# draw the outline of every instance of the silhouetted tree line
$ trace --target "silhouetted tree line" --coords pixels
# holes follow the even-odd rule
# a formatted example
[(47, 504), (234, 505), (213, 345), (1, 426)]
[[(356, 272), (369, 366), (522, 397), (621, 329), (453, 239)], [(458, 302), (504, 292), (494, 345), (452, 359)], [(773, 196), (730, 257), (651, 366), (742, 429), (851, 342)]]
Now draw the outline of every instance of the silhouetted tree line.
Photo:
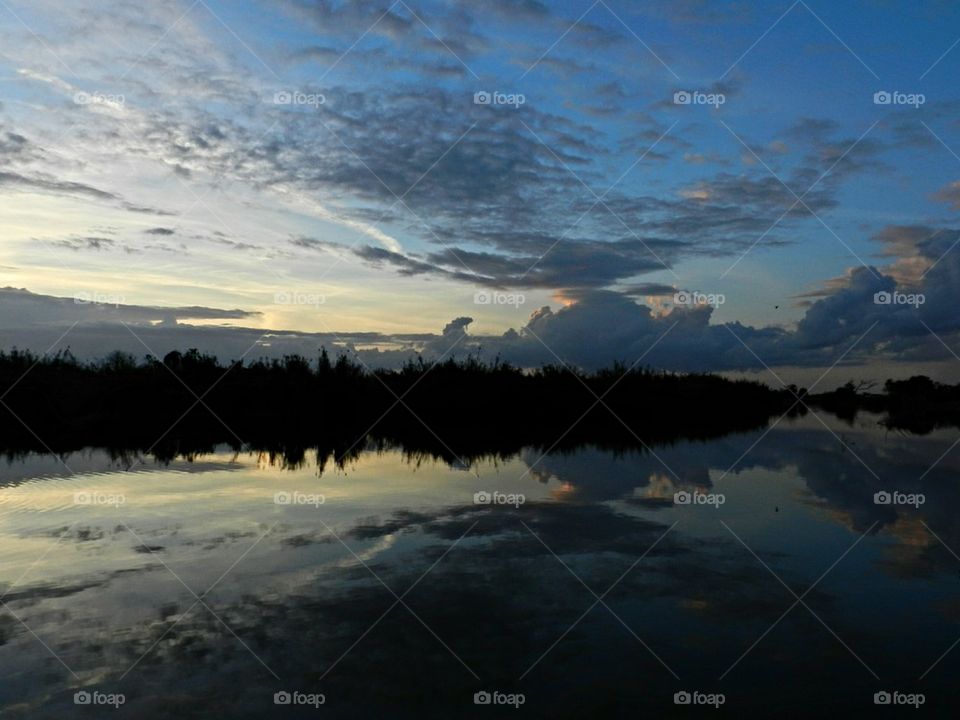
[[(299, 356), (222, 364), (216, 357), (194, 349), (141, 359), (117, 351), (96, 362), (79, 362), (68, 350), (41, 357), (22, 351), (0, 352), (0, 427), (3, 450), (67, 451), (89, 446), (143, 450), (167, 458), (212, 448), (219, 444), (258, 449), (296, 459), (307, 448), (326, 448), (339, 458), (368, 442), (385, 442), (455, 460), (494, 452), (507, 455), (526, 446), (563, 449), (589, 443), (613, 449), (693, 438), (705, 439), (762, 426), (795, 404), (794, 394), (755, 382), (702, 374), (680, 374), (618, 366), (592, 373), (557, 365), (527, 371), (498, 359), (483, 363), (475, 357), (432, 364), (419, 358), (396, 370), (370, 370), (343, 353), (333, 360), (324, 349), (315, 360)], [(792, 412), (804, 412), (802, 403)]]
[(876, 384), (869, 382), (849, 382), (834, 391), (810, 396), (809, 403), (828, 410), (852, 423), (860, 410), (885, 415), (882, 421), (888, 428), (903, 430), (918, 434), (926, 434), (939, 427), (960, 427), (960, 384), (952, 385), (937, 382), (925, 376), (914, 376), (905, 380), (886, 380), (883, 393), (872, 392)]

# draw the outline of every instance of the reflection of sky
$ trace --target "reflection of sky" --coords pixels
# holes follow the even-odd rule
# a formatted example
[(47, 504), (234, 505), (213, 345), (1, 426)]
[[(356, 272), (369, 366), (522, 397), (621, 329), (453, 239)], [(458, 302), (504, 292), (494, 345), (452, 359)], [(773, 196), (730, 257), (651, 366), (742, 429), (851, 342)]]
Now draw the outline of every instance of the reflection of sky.
[[(310, 685), (391, 605), (390, 593), (358, 563), (362, 559), (399, 595), (438, 560), (407, 602), (485, 680), (511, 683), (594, 601), (587, 590), (550, 554), (554, 552), (595, 592), (602, 593), (676, 520), (676, 526), (610, 595), (607, 603), (685, 679), (711, 684), (794, 600), (790, 594), (721, 523), (725, 523), (799, 595), (876, 522), (873, 529), (804, 600), (883, 678), (915, 679), (958, 635), (956, 582), (960, 565), (923, 526), (925, 522), (951, 547), (960, 547), (950, 481), (958, 467), (949, 454), (919, 483), (918, 478), (953, 442), (947, 432), (917, 439), (884, 434), (867, 426), (834, 428), (846, 445), (809, 418), (759, 432), (617, 456), (589, 448), (544, 458), (526, 475), (538, 452), (461, 471), (427, 460), (408, 464), (400, 452), (366, 453), (344, 470), (278, 469), (251, 455), (218, 454), (135, 473), (108, 471), (109, 459), (91, 452), (81, 474), (62, 478), (34, 459), (5, 468), (0, 504), (0, 587), (9, 606), (75, 670), (83, 685), (114, 687), (144, 698), (171, 686), (193, 698), (185, 672), (213, 681), (206, 661), (245, 679), (236, 701), (251, 714), (274, 681), (254, 657), (202, 607), (182, 616), (195, 600), (168, 569), (199, 594), (225, 575), (206, 601), (285, 680)], [(400, 606), (328, 676), (322, 690), (362, 707), (361, 679), (393, 667), (372, 695), (378, 703), (425, 667), (469, 696), (476, 681)], [(761, 696), (784, 682), (783, 674), (819, 663), (803, 677), (812, 684), (823, 673), (869, 691), (871, 676), (807, 610), (799, 606), (728, 676), (728, 693), (755, 684)], [(665, 683), (673, 679), (599, 606), (529, 676), (527, 692), (546, 691), (566, 672), (597, 688), (619, 681), (622, 663)], [(67, 703), (67, 687), (78, 684), (10, 614), (0, 614), (0, 677), (0, 704), (33, 700), (49, 710)], [(872, 493), (881, 488), (926, 493), (928, 503), (916, 511), (874, 506)], [(670, 497), (678, 487), (725, 495), (723, 507), (676, 507), (649, 499)], [(519, 509), (473, 505), (474, 491), (523, 492), (528, 503)], [(275, 492), (323, 493), (327, 501), (319, 507), (274, 505)], [(74, 491), (125, 496), (119, 508), (73, 505)], [(169, 634), (121, 684), (118, 676), (168, 630)], [(928, 678), (934, 689), (956, 666), (949, 658)], [(402, 668), (406, 650), (418, 654), (418, 664)], [(793, 677), (787, 691), (801, 693), (805, 682)], [(328, 533), (324, 523), (347, 543), (357, 558)], [(451, 543), (469, 531), (467, 538), (442, 558)]]

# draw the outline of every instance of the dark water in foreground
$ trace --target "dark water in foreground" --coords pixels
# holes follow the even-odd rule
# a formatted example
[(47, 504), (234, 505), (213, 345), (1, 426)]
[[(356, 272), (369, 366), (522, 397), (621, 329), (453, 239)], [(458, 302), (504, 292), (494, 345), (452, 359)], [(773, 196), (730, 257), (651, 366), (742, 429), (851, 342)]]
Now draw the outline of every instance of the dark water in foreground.
[[(943, 715), (959, 706), (960, 618), (960, 457), (955, 430), (915, 438), (883, 431), (869, 418), (850, 426), (809, 417), (780, 423), (774, 429), (620, 455), (590, 448), (541, 458), (536, 450), (463, 468), (393, 452), (366, 453), (345, 469), (271, 465), (255, 454), (217, 454), (160, 467), (148, 459), (128, 473), (98, 450), (64, 458), (72, 473), (49, 457), (33, 457), (0, 467), (0, 715), (13, 718), (540, 717), (809, 716), (813, 713), (914, 711), (875, 705), (875, 692), (898, 692), (894, 702), (924, 701), (921, 712)], [(475, 693), (486, 691), (523, 706), (475, 705)], [(675, 693), (687, 691), (696, 702), (724, 700), (721, 707), (676, 705)], [(485, 490), (518, 505), (476, 504), (474, 494)], [(876, 504), (874, 494), (885, 489), (914, 504)], [(703, 492), (697, 504), (677, 505), (674, 493)], [(294, 703), (325, 703), (275, 705), (275, 692), (290, 692)]]

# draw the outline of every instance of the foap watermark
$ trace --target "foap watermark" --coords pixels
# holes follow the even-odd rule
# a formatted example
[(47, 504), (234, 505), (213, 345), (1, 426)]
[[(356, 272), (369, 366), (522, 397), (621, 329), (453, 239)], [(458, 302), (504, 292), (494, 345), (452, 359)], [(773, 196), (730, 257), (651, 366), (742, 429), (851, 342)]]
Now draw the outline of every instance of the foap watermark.
[(274, 494), (274, 503), (278, 505), (310, 505), (316, 507), (325, 504), (325, 496), (321, 494), (305, 493), (297, 491), (282, 491)]
[(525, 695), (521, 693), (506, 693), (498, 691), (479, 691), (473, 695), (473, 701), (475, 705), (494, 705), (511, 706), (517, 709), (525, 703)]
[(505, 493), (498, 491), (479, 491), (473, 494), (474, 505), (511, 505), (517, 508), (526, 502), (525, 495), (518, 493)]
[(674, 494), (674, 505), (702, 505), (711, 506), (718, 508), (725, 503), (725, 495), (718, 493), (709, 493), (697, 492), (679, 491)]
[(75, 705), (109, 706), (117, 709), (126, 702), (125, 694), (119, 693), (104, 693), (96, 690), (92, 691), (81, 690), (76, 692), (73, 699)]
[(674, 294), (674, 304), (685, 306), (710, 306), (715, 308), (725, 303), (725, 295), (718, 293), (706, 293), (695, 291), (680, 291)]
[(79, 491), (73, 493), (73, 502), (75, 505), (92, 506), (107, 506), (118, 507), (124, 505), (126, 501), (125, 495), (117, 493), (108, 493), (91, 490)]
[(508, 106), (518, 108), (526, 103), (525, 95), (521, 93), (506, 93), (498, 91), (478, 91), (474, 93), (474, 104), (478, 105), (497, 106)]
[(281, 305), (319, 306), (326, 303), (326, 296), (322, 294), (296, 291), (291, 291), (287, 292), (278, 292), (274, 294), (274, 303)]
[(674, 694), (674, 703), (677, 705), (690, 705), (711, 706), (716, 709), (725, 703), (725, 695), (722, 693), (706, 693), (698, 691), (679, 691)]
[(326, 103), (325, 95), (321, 93), (307, 93), (300, 91), (277, 91), (273, 97), (273, 103), (277, 105), (305, 106), (314, 108), (315, 109)]
[(879, 691), (874, 694), (874, 705), (890, 705), (911, 706), (917, 709), (925, 703), (925, 694), (921, 693), (905, 693), (896, 690), (892, 691)]
[(726, 96), (722, 93), (707, 93), (697, 90), (690, 91), (684, 90), (679, 90), (674, 93), (673, 98), (674, 105), (708, 105), (717, 108), (726, 103)]
[(518, 307), (526, 302), (525, 294), (519, 293), (510, 293), (495, 291), (479, 291), (474, 294), (474, 303), (480, 305), (509, 305), (514, 307)]
[(925, 503), (925, 495), (921, 493), (912, 493), (908, 494), (897, 491), (879, 491), (874, 494), (873, 498), (876, 505), (908, 505), (917, 508)]
[(874, 93), (873, 98), (874, 105), (904, 105), (918, 108), (926, 102), (925, 94), (919, 93), (906, 93), (898, 91), (888, 91), (882, 90)]
[(125, 104), (125, 96), (121, 94), (111, 94), (99, 92), (95, 92), (89, 93), (80, 91), (74, 94), (73, 98), (73, 102), (78, 105), (84, 106), (97, 105), (103, 105), (118, 108), (122, 108)]
[(94, 304), (111, 305), (117, 307), (125, 302), (125, 296), (110, 293), (92, 292), (80, 291), (82, 292), (75, 293), (73, 299), (75, 304), (81, 305)]
[(285, 705), (308, 706), (318, 708), (326, 702), (325, 694), (319, 693), (306, 693), (298, 691), (278, 691), (273, 697), (275, 705)]
[(916, 307), (925, 304), (925, 295), (921, 293), (904, 293), (896, 291), (892, 292), (882, 291), (874, 294), (874, 303), (878, 305), (909, 305)]

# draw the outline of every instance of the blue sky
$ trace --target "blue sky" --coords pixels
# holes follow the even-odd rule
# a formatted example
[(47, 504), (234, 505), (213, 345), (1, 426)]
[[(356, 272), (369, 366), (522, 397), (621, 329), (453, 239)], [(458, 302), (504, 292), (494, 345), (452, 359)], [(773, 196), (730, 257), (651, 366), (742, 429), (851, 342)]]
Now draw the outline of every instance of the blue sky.
[[(907, 368), (955, 364), (960, 268), (953, 249), (960, 206), (960, 11), (952, 2), (5, 2), (0, 8), (0, 287), (24, 289), (39, 297), (6, 291), (2, 344), (41, 345), (77, 319), (68, 343), (99, 348), (104, 341), (127, 346), (119, 309), (83, 303), (66, 311), (54, 298), (102, 300), (125, 308), (128, 324), (165, 347), (183, 341), (187, 326), (211, 331), (189, 338), (238, 355), (251, 337), (262, 349), (315, 346), (318, 338), (389, 364), (411, 352), (485, 347), (533, 365), (561, 356), (583, 365), (645, 361), (677, 369), (764, 370), (768, 366), (825, 368), (838, 361)], [(923, 295), (925, 303), (881, 305), (876, 292)], [(267, 342), (246, 331), (271, 329), (291, 333)], [(716, 299), (712, 304), (682, 304), (690, 292)], [(501, 93), (490, 104), (477, 103), (476, 92)], [(708, 102), (678, 104), (681, 90)], [(876, 104), (875, 93), (896, 93), (891, 104)]]

